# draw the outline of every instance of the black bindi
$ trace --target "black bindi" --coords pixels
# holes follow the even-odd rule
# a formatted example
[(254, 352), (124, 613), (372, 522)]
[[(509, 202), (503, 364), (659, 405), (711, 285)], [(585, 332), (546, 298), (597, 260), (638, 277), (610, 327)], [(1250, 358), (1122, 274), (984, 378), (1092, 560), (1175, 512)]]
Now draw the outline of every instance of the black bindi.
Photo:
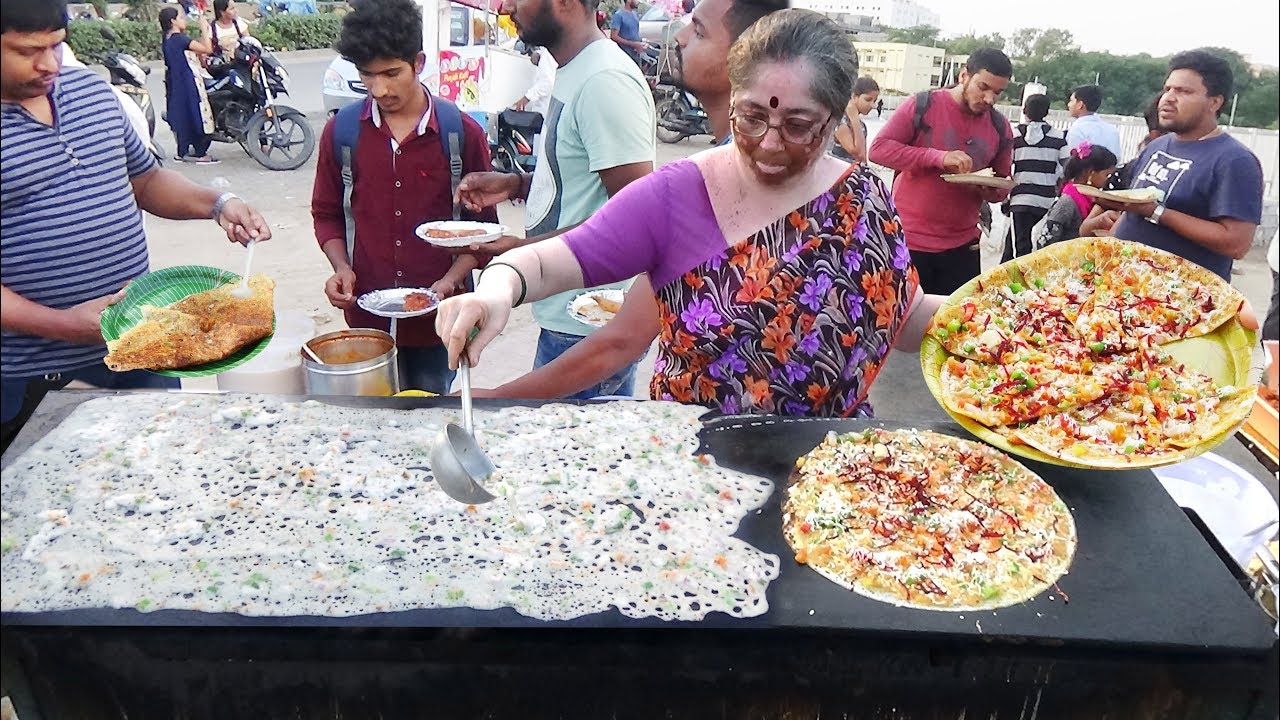
[(771, 108), (776, 109), (779, 104), (779, 99), (775, 96), (770, 98), (770, 102), (769, 103)]

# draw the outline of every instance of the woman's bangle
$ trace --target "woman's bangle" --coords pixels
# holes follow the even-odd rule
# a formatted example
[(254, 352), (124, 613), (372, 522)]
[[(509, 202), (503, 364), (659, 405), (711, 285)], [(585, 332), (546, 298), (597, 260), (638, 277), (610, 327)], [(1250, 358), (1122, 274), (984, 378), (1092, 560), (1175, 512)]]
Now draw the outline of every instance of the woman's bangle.
[(495, 266), (505, 266), (513, 270), (517, 275), (520, 281), (521, 287), (519, 296), (511, 307), (518, 307), (524, 300), (527, 293), (527, 284), (526, 279), (521, 270), (511, 263), (498, 261), (492, 261), (480, 272), (480, 279), (482, 280), (484, 274), (489, 269)]

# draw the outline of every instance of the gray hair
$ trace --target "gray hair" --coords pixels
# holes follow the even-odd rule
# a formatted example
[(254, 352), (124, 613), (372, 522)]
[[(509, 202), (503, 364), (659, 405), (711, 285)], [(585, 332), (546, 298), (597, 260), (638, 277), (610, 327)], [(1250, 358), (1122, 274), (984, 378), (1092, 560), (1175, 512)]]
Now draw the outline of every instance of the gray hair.
[(836, 117), (844, 114), (858, 71), (858, 58), (847, 35), (839, 25), (822, 14), (805, 9), (791, 8), (771, 13), (752, 24), (731, 47), (728, 58), (728, 77), (735, 92), (749, 85), (754, 79), (757, 69), (761, 64), (804, 61), (814, 70), (809, 94)]

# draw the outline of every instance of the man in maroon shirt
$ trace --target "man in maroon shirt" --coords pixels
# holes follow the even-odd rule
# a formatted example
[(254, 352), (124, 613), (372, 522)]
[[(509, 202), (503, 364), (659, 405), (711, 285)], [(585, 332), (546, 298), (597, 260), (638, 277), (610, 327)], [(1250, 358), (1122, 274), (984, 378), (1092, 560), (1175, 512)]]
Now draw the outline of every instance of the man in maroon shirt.
[[(398, 287), (430, 287), (444, 300), (464, 285), (477, 263), (475, 256), (454, 256), (415, 237), (414, 229), (423, 222), (452, 219), (453, 203), (449, 160), (441, 141), (434, 99), (418, 79), (424, 65), (420, 8), (413, 0), (381, 0), (363, 3), (345, 16), (337, 51), (355, 65), (368, 93), (352, 158), (353, 186), (351, 204), (357, 238), (352, 259), (347, 254), (340, 159), (334, 148), (335, 119), (330, 119), (322, 133), (312, 203), (315, 236), (335, 271), (324, 286), (330, 304), (344, 311), (348, 326), (389, 329), (389, 320), (362, 311), (354, 299), (370, 291)], [(453, 377), (431, 315), (399, 321), (396, 329), (401, 387), (447, 393)], [(463, 113), (463, 174), (491, 169), (486, 132), (471, 118)], [(496, 222), (495, 208), (463, 214), (467, 219)]]
[(980, 273), (978, 217), (983, 203), (1002, 201), (1009, 191), (974, 185), (950, 184), (941, 179), (943, 173), (968, 173), (991, 167), (997, 176), (1008, 177), (1011, 173), (1012, 130), (1007, 120), (993, 108), (1012, 76), (1012, 66), (1006, 55), (996, 48), (981, 48), (970, 55), (956, 87), (931, 91), (921, 123), (916, 123), (916, 96), (911, 97), (896, 110), (870, 147), (869, 160), (897, 171), (892, 191), (922, 288), (928, 293), (949, 294)]

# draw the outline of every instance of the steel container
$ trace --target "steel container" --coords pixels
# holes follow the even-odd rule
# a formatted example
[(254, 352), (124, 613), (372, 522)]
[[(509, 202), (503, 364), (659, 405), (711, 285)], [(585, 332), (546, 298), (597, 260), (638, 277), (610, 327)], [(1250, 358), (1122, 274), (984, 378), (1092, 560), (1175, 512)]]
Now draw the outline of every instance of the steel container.
[(305, 376), (306, 393), (310, 395), (389, 396), (399, 391), (396, 345), (390, 334), (381, 330), (363, 328), (342, 330), (321, 335), (305, 343), (325, 364), (316, 363), (300, 348)]

